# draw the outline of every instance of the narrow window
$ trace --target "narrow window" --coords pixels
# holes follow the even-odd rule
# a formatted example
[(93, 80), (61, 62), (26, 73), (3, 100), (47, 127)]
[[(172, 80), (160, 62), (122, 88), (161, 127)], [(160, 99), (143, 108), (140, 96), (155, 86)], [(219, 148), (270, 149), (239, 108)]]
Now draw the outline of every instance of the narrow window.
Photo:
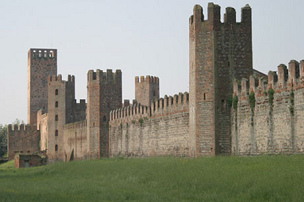
[(55, 108), (59, 107), (58, 106), (58, 101), (56, 101), (55, 104)]
[(55, 90), (55, 95), (58, 95), (58, 89)]
[(55, 115), (55, 121), (58, 121), (58, 115)]
[(206, 100), (206, 94), (204, 92), (204, 100)]
[(58, 145), (56, 143), (55, 147), (55, 151), (58, 151)]
[(58, 136), (58, 130), (55, 130), (55, 136)]

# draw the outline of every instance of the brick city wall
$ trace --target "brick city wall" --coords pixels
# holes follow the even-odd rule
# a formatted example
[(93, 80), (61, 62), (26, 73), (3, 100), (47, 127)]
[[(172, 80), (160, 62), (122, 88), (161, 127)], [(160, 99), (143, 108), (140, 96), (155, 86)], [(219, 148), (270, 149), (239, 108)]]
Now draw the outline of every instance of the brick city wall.
[(86, 120), (82, 120), (82, 121), (66, 124), (64, 127), (63, 134), (63, 140), (64, 160), (67, 161), (81, 159), (86, 159), (87, 157), (87, 127)]
[(110, 156), (117, 156), (121, 155), (126, 156), (166, 156), (170, 155), (175, 156), (189, 156), (189, 93), (181, 94), (173, 96), (163, 98), (152, 103), (151, 107), (141, 106), (140, 104), (122, 108), (111, 112), (110, 117), (111, 116), (109, 134), (110, 142)]
[(21, 124), (20, 126), (16, 125), (12, 126), (13, 125), (8, 125), (8, 155), (9, 159), (14, 159), (15, 154), (18, 153), (30, 153), (37, 152), (41, 149), (39, 147), (40, 135), (38, 130), (36, 130), (36, 126), (25, 125)]
[(48, 124), (47, 126), (48, 120), (48, 114), (46, 113), (42, 114), (43, 110), (42, 109), (37, 112), (37, 130), (41, 131), (40, 132), (40, 149), (41, 151), (45, 151), (47, 149), (48, 131)]
[(249, 89), (247, 79), (241, 79), (241, 88), (236, 80), (234, 84), (234, 97), (232, 103), (236, 104), (236, 96), (238, 96), (238, 103), (232, 109), (232, 154), (241, 155), (282, 153), (286, 154), (293, 153), (304, 153), (304, 131), (303, 127), (304, 117), (304, 61), (302, 61), (299, 69), (299, 63), (293, 60), (289, 64), (289, 71), (284, 64), (278, 67), (278, 76), (276, 72), (269, 72), (268, 77), (268, 82), (261, 78), (257, 80), (252, 75), (249, 80)]

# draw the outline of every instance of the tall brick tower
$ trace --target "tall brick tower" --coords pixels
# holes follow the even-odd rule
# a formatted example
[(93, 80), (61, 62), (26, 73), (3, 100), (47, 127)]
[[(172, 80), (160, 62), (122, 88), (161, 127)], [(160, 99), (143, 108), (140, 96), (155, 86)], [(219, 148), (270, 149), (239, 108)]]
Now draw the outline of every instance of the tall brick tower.
[(190, 36), (189, 40), (190, 46), (190, 70), (189, 75), (190, 89), (190, 112), (189, 129), (191, 145), (191, 155), (195, 156), (223, 154), (229, 154), (231, 149), (230, 120), (230, 110), (228, 106), (228, 101), (232, 94), (233, 90), (233, 82), (234, 78), (248, 77), (253, 72), (252, 65), (252, 43), (251, 20), (251, 9), (247, 4), (242, 10), (241, 23), (236, 23), (236, 11), (232, 8), (226, 8), (226, 12), (223, 24), (220, 20), (220, 7), (209, 2), (208, 7), (208, 20), (204, 19), (203, 10), (201, 6), (197, 5), (194, 8), (193, 14), (190, 18), (189, 22)]
[(75, 80), (74, 76), (69, 75), (67, 81), (62, 80), (62, 75), (55, 76), (49, 76), (48, 83), (48, 115), (47, 126), (48, 130), (47, 139), (47, 145), (46, 147), (49, 161), (60, 160), (64, 160), (63, 139), (63, 128), (66, 123), (69, 123), (73, 116), (72, 113), (73, 104), (75, 99)]
[(140, 82), (138, 77), (139, 76), (135, 77), (135, 100), (139, 103), (145, 106), (149, 106), (151, 105), (151, 101), (159, 99), (159, 79), (158, 77), (154, 77), (146, 76), (146, 78), (143, 76), (140, 77)]
[(37, 124), (37, 114), (38, 110), (43, 109), (43, 113), (47, 111), (48, 95), (48, 91), (47, 78), (49, 75), (57, 75), (57, 49), (30, 49), (28, 52), (28, 116), (27, 118), (28, 124), (35, 125)]
[(90, 70), (87, 76), (87, 150), (90, 158), (94, 158), (107, 157), (109, 149), (109, 125), (110, 111), (122, 107), (122, 75), (120, 70), (117, 70), (114, 74), (111, 69), (106, 72), (99, 70), (96, 71)]

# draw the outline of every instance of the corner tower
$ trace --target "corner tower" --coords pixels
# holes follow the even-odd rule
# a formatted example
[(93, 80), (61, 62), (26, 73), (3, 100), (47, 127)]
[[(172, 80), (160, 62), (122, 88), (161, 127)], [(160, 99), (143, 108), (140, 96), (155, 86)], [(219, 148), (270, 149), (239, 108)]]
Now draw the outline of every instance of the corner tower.
[(43, 113), (47, 112), (48, 102), (48, 92), (47, 77), (51, 75), (57, 75), (57, 49), (30, 49), (28, 52), (28, 113), (27, 120), (28, 124), (35, 125), (37, 124), (37, 114), (38, 110), (42, 109)]
[(233, 82), (234, 78), (239, 79), (243, 77), (248, 77), (253, 73), (252, 64), (252, 44), (251, 21), (251, 9), (247, 4), (242, 10), (241, 23), (236, 23), (236, 11), (232, 8), (228, 7), (224, 16), (224, 22), (220, 22), (220, 6), (210, 3), (208, 5), (208, 19), (204, 18), (203, 10), (201, 6), (195, 5), (192, 15), (189, 20), (189, 28), (190, 34), (189, 38), (190, 50), (190, 69), (189, 76), (190, 88), (189, 109), (190, 116), (189, 129), (191, 145), (191, 155), (195, 156), (225, 154), (229, 154), (231, 149), (230, 120), (230, 109), (228, 105), (228, 101), (233, 92)]
[(146, 78), (143, 76), (140, 77), (140, 82), (138, 76), (136, 76), (135, 79), (135, 100), (139, 103), (145, 106), (149, 106), (151, 105), (151, 101), (159, 99), (159, 78), (157, 77), (150, 76), (146, 76)]
[(122, 107), (122, 75), (120, 70), (117, 70), (114, 74), (111, 69), (106, 72), (99, 70), (96, 71), (90, 70), (87, 76), (87, 150), (90, 158), (94, 158), (107, 157), (109, 150), (109, 129), (110, 111), (117, 109)]

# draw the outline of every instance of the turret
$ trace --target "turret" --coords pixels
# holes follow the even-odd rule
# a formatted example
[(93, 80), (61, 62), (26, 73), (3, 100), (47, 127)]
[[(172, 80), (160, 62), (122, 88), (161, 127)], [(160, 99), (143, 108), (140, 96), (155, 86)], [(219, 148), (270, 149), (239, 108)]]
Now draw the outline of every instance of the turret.
[(138, 77), (139, 76), (135, 77), (135, 96), (136, 102), (141, 104), (145, 106), (150, 106), (151, 102), (152, 102), (159, 99), (159, 79), (158, 77), (148, 76), (145, 77), (143, 76), (140, 77), (140, 82)]

